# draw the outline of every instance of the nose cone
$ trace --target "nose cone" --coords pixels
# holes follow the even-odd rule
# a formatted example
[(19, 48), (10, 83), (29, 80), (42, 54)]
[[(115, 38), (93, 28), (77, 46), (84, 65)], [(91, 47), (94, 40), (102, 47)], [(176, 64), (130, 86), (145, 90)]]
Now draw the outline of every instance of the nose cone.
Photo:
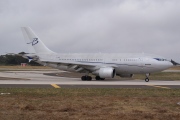
[(173, 63), (168, 61), (166, 64), (168, 65), (166, 65), (168, 69), (169, 68), (174, 66), (174, 64)]
[(163, 63), (162, 66), (162, 67), (164, 70), (170, 68), (174, 66), (174, 65), (171, 61), (167, 61)]
[(165, 70), (174, 66), (173, 63), (172, 63), (169, 61), (162, 61), (164, 62), (160, 61), (162, 62), (158, 63), (156, 67), (158, 67), (159, 71)]
[(175, 65), (179, 65), (180, 64), (176, 62), (171, 59), (170, 63), (171, 62), (173, 65), (177, 66)]

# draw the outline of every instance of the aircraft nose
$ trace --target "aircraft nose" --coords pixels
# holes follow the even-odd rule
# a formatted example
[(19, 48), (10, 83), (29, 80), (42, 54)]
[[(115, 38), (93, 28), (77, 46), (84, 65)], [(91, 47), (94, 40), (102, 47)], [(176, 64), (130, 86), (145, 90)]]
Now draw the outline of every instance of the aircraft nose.
[(175, 65), (175, 63), (174, 65), (171, 61), (167, 63), (169, 64), (167, 66), (171, 67)]
[(180, 64), (176, 62), (171, 59), (171, 61), (170, 62), (175, 66)]
[(163, 69), (167, 69), (173, 67), (174, 65), (171, 61), (167, 61), (161, 64), (163, 65), (161, 66)]

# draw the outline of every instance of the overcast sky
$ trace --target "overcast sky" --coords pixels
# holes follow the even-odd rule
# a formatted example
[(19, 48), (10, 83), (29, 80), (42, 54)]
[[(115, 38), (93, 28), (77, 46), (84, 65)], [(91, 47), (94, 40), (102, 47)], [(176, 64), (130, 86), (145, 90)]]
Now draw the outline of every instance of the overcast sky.
[(60, 53), (94, 53), (98, 52), (105, 53), (147, 53), (156, 54), (180, 62), (180, 0), (0, 0), (0, 54), (12, 53), (18, 53), (23, 51), (28, 52), (26, 46), (20, 27), (25, 26), (31, 27), (34, 31), (49, 48), (54, 51)]

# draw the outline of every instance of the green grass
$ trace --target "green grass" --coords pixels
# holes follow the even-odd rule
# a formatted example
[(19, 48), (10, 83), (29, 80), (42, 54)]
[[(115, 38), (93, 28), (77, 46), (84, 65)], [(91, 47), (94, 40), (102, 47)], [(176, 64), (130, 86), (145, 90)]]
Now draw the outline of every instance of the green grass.
[(180, 105), (176, 104), (180, 101), (180, 89), (112, 89), (108, 88), (104, 89), (92, 89), (88, 88), (80, 89), (58, 89), (50, 88), (46, 89), (14, 88), (0, 88), (0, 93), (10, 93), (10, 95), (0, 95), (0, 118), (5, 120), (18, 119), (24, 119), (28, 120), (37, 119), (42, 119), (46, 120), (53, 119), (62, 119), (66, 120), (70, 119), (85, 120), (93, 119), (97, 120), (112, 119), (124, 119), (128, 120), (151, 119), (159, 119), (168, 120), (172, 119), (177, 120), (180, 118)]
[[(180, 72), (157, 72), (159, 73), (154, 73), (149, 76), (149, 79), (152, 80), (180, 80)], [(54, 74), (58, 74), (59, 77), (68, 77), (66, 78), (70, 77), (71, 79), (71, 77), (76, 78), (81, 78), (82, 74), (80, 73), (76, 73), (62, 72), (64, 73), (60, 72), (62, 73), (56, 73)], [(144, 80), (145, 78), (145, 74), (136, 74), (132, 77), (134, 78), (122, 78), (118, 76), (115, 77), (115, 79), (123, 80), (136, 79)], [(96, 77), (92, 75), (93, 79), (94, 78)], [(50, 74), (52, 74), (51, 72)]]
[(41, 70), (46, 69), (52, 69), (50, 67), (44, 66), (28, 66), (30, 65), (24, 66), (17, 65), (13, 66), (1, 66), (0, 64), (0, 70), (19, 70), (23, 69), (21, 70), (28, 69), (43, 69)]
[[(154, 73), (149, 76), (150, 80), (180, 80), (180, 72), (157, 72), (159, 73)], [(145, 75), (139, 74), (135, 74), (133, 78), (138, 79), (144, 79), (145, 77)]]
[(49, 88), (41, 88), (37, 89), (33, 88), (0, 88), (0, 93), (11, 93), (10, 97), (11, 96), (21, 95), (26, 96), (24, 95), (31, 96), (52, 96), (64, 96), (62, 97), (71, 96), (118, 96), (127, 97), (138, 96), (142, 96), (142, 95), (147, 97), (154, 96), (163, 96), (167, 97), (178, 96), (180, 97), (180, 89), (172, 89), (168, 90), (164, 89), (133, 89), (129, 88), (125, 89), (120, 89), (114, 88), (116, 89), (110, 88), (63, 88), (59, 89)]

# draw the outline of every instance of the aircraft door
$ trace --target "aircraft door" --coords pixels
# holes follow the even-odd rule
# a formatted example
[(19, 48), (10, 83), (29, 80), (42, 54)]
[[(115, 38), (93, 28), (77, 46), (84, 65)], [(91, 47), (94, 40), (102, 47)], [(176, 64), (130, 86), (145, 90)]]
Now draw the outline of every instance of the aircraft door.
[(141, 74), (144, 70), (144, 59), (143, 58), (139, 58), (139, 62), (140, 72)]

